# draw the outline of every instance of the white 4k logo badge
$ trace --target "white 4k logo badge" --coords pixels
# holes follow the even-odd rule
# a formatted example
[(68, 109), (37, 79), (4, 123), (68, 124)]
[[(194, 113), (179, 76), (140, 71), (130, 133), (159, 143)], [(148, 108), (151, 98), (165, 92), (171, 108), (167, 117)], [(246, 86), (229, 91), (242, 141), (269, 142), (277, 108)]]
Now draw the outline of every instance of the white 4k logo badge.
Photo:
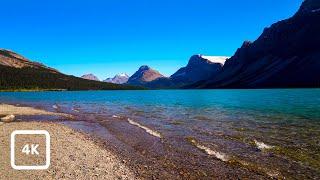
[[(33, 155), (39, 155), (39, 151), (38, 153), (37, 149), (39, 146), (39, 144), (30, 144), (32, 145), (30, 147), (28, 143), (27, 145), (26, 143), (26, 145), (22, 148), (22, 153), (26, 153), (24, 154), (29, 155), (31, 151), (31, 153)], [(30, 149), (30, 148), (31, 147), (31, 150)]]
[[(11, 165), (13, 169), (20, 170), (44, 170), (49, 168), (50, 164), (50, 136), (48, 132), (44, 130), (16, 130), (11, 133), (11, 140), (10, 144), (11, 150)], [(27, 162), (29, 162), (29, 158), (35, 158), (44, 157), (46, 161), (39, 165), (33, 164), (29, 165), (17, 165), (16, 162), (15, 155), (17, 155), (21, 157), (27, 158)], [(15, 144), (16, 142), (17, 135), (27, 135), (29, 140), (29, 142), (23, 143), (24, 139), (20, 137), (20, 138), (21, 139), (17, 140), (17, 145)], [(43, 142), (41, 143), (32, 138), (35, 137), (33, 138), (41, 137)], [(37, 143), (30, 143), (30, 141), (34, 141)], [(22, 164), (26, 163), (26, 162), (22, 162)], [(21, 145), (22, 142), (22, 147)]]

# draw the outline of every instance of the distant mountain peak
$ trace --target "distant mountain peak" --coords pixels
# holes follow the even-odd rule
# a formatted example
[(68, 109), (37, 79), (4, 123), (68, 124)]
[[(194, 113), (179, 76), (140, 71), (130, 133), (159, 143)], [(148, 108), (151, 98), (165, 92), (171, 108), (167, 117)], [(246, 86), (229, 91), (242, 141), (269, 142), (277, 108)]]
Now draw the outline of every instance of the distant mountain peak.
[(120, 73), (116, 75), (112, 78), (108, 78), (105, 80), (103, 81), (106, 82), (117, 84), (122, 84), (127, 83), (127, 82), (129, 78), (129, 76), (125, 73)]
[(192, 55), (186, 67), (184, 67), (180, 69), (175, 73), (171, 76), (171, 79), (177, 82), (186, 84), (189, 83), (193, 83), (201, 80), (205, 80), (213, 76), (220, 71), (223, 65), (228, 57), (222, 56), (204, 56), (199, 54), (197, 55)]
[(137, 85), (141, 85), (145, 83), (149, 82), (164, 76), (157, 71), (153, 69), (146, 65), (143, 65), (129, 78), (128, 83), (129, 84)]
[(91, 74), (86, 74), (82, 76), (81, 77), (81, 78), (89, 80), (98, 81), (100, 81), (94, 74), (90, 73)]

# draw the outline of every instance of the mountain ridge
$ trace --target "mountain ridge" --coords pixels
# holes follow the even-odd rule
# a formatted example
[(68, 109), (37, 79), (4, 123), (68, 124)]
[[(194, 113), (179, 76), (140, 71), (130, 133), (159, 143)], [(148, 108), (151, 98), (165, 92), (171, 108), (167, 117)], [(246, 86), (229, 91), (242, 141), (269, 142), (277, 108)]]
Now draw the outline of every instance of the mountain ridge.
[(226, 61), (220, 73), (216, 76), (209, 79), (186, 87), (187, 88), (279, 88), (302, 87), (320, 87), (320, 50), (319, 46), (320, 38), (320, 11), (314, 11), (320, 8), (320, 1), (309, 0), (305, 0), (296, 14), (289, 18), (275, 23), (269, 27), (264, 29), (263, 33), (253, 42), (245, 41), (242, 46), (238, 49), (232, 57)]
[(29, 67), (34, 68), (44, 68), (49, 70), (50, 71), (54, 72), (59, 73), (59, 71), (53, 68), (48, 67), (41, 63), (33, 61), (31, 61), (24, 57), (10, 50), (4, 49), (0, 49), (0, 65), (17, 68)]

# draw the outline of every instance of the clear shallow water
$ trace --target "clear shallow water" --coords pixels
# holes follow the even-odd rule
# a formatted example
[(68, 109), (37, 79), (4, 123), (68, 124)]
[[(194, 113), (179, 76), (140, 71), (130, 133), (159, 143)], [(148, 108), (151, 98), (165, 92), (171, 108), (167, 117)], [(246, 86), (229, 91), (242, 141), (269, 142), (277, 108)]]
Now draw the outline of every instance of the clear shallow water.
[[(115, 115), (122, 117), (129, 118), (143, 126), (147, 127), (161, 134), (165, 143), (182, 151), (187, 151), (195, 154), (199, 154), (203, 157), (216, 159), (220, 161), (225, 157), (226, 162), (238, 166), (243, 166), (248, 169), (274, 177), (283, 177), (320, 178), (320, 89), (277, 89), (273, 90), (170, 90), (148, 91), (94, 91), (72, 92), (28, 92), (0, 93), (0, 102), (12, 102), (44, 107), (50, 110), (55, 110), (52, 106), (57, 105), (61, 111), (75, 113), (76, 111), (86, 115), (85, 117), (90, 120), (104, 122), (104, 119), (111, 118)], [(270, 149), (264, 149), (260, 147), (270, 147)]]

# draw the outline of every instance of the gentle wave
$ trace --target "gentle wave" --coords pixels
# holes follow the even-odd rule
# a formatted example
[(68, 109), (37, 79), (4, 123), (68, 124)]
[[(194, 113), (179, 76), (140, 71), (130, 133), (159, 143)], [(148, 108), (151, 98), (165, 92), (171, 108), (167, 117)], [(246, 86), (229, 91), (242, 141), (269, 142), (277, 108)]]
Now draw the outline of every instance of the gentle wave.
[(76, 109), (72, 108), (72, 111), (79, 113), (80, 111)]
[(128, 119), (128, 122), (131, 124), (143, 129), (148, 133), (153, 136), (160, 138), (161, 138), (161, 134), (151, 129), (136, 122), (130, 119)]
[(262, 150), (266, 149), (270, 149), (274, 148), (274, 146), (268, 145), (262, 142), (260, 142), (256, 140), (254, 140), (254, 142), (258, 149)]
[(225, 162), (229, 161), (229, 159), (228, 155), (225, 154), (220, 152), (216, 151), (213, 150), (208, 147), (202, 145), (196, 142), (198, 141), (194, 140), (191, 140), (191, 143), (199, 149), (205, 151), (208, 155), (212, 155), (216, 157), (216, 158), (221, 160)]
[(260, 166), (259, 164), (255, 164), (241, 160), (234, 160), (237, 162), (241, 164), (242, 165), (254, 170), (257, 170), (267, 175), (272, 178), (279, 179), (283, 179), (281, 173), (275, 170), (269, 169), (265, 167)]
[(120, 118), (120, 116), (114, 115), (111, 116), (114, 118)]

